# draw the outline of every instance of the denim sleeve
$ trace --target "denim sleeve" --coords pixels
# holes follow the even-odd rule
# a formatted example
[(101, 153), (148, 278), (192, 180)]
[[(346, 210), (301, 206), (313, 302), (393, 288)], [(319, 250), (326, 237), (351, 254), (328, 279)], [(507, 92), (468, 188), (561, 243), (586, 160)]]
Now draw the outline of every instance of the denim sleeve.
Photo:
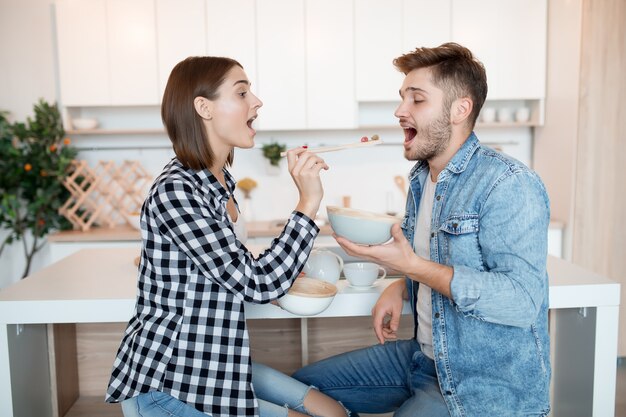
[(535, 173), (527, 171), (518, 171), (500, 179), (487, 195), (480, 213), (479, 222), (478, 241), (482, 257), (483, 270), (479, 270), (462, 265), (453, 265), (454, 271), (451, 287), (452, 296), (458, 310), (482, 320), (511, 326), (526, 327), (534, 323), (544, 300), (547, 300), (548, 282), (546, 269), (547, 255), (547, 234), (549, 223), (549, 204), (547, 194), (541, 181)]

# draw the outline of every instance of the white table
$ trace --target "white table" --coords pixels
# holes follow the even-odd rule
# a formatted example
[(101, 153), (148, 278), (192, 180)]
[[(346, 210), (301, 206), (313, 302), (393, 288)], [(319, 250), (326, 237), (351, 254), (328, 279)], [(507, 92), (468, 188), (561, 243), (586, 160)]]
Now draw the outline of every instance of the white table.
[[(550, 279), (550, 300), (553, 353), (554, 396), (553, 401), (553, 413), (554, 417), (581, 415), (597, 417), (614, 417), (619, 296), (620, 286), (616, 283), (558, 258), (550, 257), (548, 264)], [(85, 249), (43, 269), (0, 292), (0, 416), (13, 416), (13, 411), (8, 342), (8, 324), (85, 323), (127, 322), (134, 308), (136, 289), (136, 268), (132, 261), (138, 254), (136, 249)], [(342, 281), (338, 282), (339, 291), (330, 307), (317, 317), (367, 316), (380, 293), (392, 280), (381, 280), (372, 290), (352, 290)], [(249, 305), (246, 310), (248, 318), (291, 318), (296, 317), (272, 305)], [(591, 374), (579, 363), (593, 363)]]

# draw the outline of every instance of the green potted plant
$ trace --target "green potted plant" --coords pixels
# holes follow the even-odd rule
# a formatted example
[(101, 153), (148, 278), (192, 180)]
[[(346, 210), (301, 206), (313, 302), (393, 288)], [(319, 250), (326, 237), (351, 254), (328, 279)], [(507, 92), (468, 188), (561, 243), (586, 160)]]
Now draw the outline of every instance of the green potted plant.
[(78, 151), (70, 146), (70, 139), (66, 138), (57, 106), (41, 100), (34, 106), (34, 119), (28, 118), (26, 123), (10, 123), (5, 112), (0, 112), (0, 227), (9, 233), (0, 244), (0, 254), (9, 245), (18, 241), (22, 242), (26, 263), (22, 278), (28, 275), (34, 255), (43, 247), (45, 235), (51, 231), (70, 229), (72, 224), (59, 213), (59, 209), (70, 195), (62, 182)]
[(281, 159), (282, 158), (281, 153), (286, 150), (286, 145), (275, 142), (271, 142), (262, 145), (263, 156), (268, 159), (271, 165), (278, 167)]

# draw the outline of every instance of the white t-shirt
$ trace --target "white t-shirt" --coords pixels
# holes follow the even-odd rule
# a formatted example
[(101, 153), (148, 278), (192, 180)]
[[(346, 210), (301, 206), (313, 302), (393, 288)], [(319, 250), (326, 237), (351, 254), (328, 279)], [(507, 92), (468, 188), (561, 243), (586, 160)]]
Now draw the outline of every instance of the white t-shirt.
[(244, 219), (241, 213), (238, 213), (237, 220), (236, 222), (233, 222), (230, 215), (227, 210), (229, 220), (230, 220), (233, 225), (234, 231), (236, 237), (241, 243), (245, 245), (247, 241), (248, 236), (246, 224)]
[[(414, 249), (416, 254), (421, 257), (430, 260), (430, 242), (432, 211), (436, 186), (436, 182), (432, 182), (430, 173), (428, 173), (423, 189), (418, 211), (414, 240)], [(416, 308), (418, 317), (417, 340), (421, 347), (422, 352), (431, 359), (434, 359), (432, 340), (432, 311), (431, 288), (424, 284), (420, 283)]]

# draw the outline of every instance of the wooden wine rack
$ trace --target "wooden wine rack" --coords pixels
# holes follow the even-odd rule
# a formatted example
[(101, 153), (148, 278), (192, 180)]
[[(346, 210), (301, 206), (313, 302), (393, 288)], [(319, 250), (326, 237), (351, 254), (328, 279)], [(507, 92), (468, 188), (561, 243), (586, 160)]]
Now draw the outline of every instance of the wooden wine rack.
[(124, 161), (119, 165), (112, 161), (99, 161), (95, 168), (90, 167), (86, 161), (73, 161), (70, 174), (63, 181), (64, 186), (69, 190), (71, 195), (58, 212), (68, 219), (76, 230), (88, 231), (94, 225), (111, 228), (124, 223), (131, 225), (130, 215), (139, 211), (145, 197), (144, 193), (145, 187), (152, 178), (138, 161)]

